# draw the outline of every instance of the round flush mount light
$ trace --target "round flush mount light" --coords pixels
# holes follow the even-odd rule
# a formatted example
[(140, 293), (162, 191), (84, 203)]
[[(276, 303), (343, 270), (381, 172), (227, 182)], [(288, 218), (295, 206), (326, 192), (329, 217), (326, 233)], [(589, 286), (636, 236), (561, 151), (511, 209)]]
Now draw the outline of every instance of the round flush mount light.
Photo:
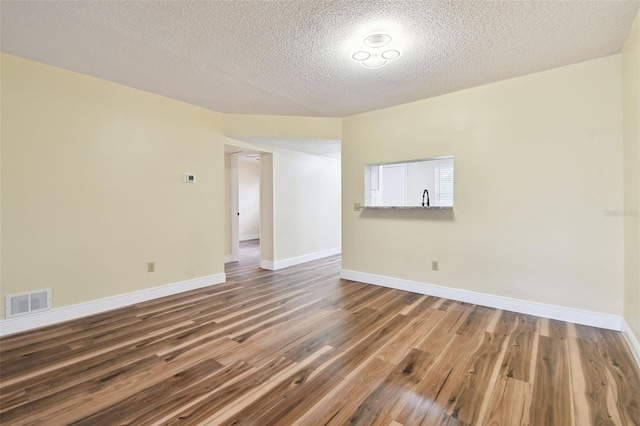
[(381, 57), (388, 60), (392, 60), (397, 58), (400, 56), (400, 52), (397, 50), (387, 50), (381, 54)]
[(366, 68), (380, 68), (390, 61), (398, 58), (401, 54), (400, 50), (384, 48), (394, 41), (390, 35), (383, 33), (378, 33), (366, 37), (363, 41), (364, 48), (353, 53), (352, 58), (354, 61), (359, 62)]
[(352, 58), (356, 61), (364, 61), (370, 58), (371, 56), (372, 55), (368, 52), (364, 51), (356, 51), (352, 56)]
[(387, 62), (388, 61), (381, 56), (383, 55), (377, 54), (373, 54), (369, 59), (362, 62), (363, 66), (364, 66), (368, 68), (378, 68), (384, 66)]
[(367, 37), (364, 41), (364, 45), (371, 48), (378, 48), (383, 47), (389, 44), (392, 40), (391, 36), (387, 34), (374, 34)]

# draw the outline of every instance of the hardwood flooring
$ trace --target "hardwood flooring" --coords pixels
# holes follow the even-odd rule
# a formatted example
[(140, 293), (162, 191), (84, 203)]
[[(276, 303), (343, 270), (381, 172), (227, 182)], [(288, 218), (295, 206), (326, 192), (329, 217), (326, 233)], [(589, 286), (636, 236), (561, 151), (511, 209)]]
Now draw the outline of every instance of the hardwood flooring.
[(258, 269), (256, 243), (244, 243), (241, 261), (227, 265), (228, 282), (5, 338), (0, 340), (0, 423), (8, 425), (44, 424), (113, 425), (183, 424), (326, 425), (351, 424), (372, 425), (640, 425), (640, 374), (620, 333), (358, 283), (339, 279), (339, 256), (274, 272)]

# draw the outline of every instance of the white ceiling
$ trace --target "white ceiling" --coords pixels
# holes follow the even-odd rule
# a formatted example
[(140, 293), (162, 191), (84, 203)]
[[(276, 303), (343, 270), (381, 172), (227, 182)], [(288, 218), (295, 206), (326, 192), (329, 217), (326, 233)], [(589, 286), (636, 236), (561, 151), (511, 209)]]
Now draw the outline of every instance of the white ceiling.
[[(640, 1), (402, 1), (398, 0), (304, 1), (5, 1), (0, 2), (0, 48), (4, 52), (134, 87), (222, 112), (340, 117), (403, 103), (620, 52), (639, 7)], [(350, 54), (359, 49), (365, 36), (382, 31), (394, 36), (392, 47), (402, 50), (402, 57), (379, 69), (367, 69), (352, 60)]]

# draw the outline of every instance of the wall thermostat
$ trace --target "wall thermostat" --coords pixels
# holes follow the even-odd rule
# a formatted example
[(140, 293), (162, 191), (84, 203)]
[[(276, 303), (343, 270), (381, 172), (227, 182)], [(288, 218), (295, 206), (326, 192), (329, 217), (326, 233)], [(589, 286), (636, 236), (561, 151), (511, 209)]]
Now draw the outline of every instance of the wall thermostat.
[(187, 183), (195, 183), (196, 181), (196, 176), (195, 174), (185, 173), (184, 176), (184, 181)]

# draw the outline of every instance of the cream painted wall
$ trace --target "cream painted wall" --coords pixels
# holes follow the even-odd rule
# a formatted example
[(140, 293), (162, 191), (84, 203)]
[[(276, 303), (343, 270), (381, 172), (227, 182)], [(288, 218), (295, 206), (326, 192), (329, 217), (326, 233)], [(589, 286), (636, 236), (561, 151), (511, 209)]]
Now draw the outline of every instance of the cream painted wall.
[(260, 163), (256, 159), (244, 160), (241, 158), (238, 164), (239, 202), (239, 209), (240, 213), (239, 220), (239, 236), (241, 240), (250, 236), (259, 235), (260, 231)]
[[(2, 296), (49, 287), (53, 288), (53, 307), (60, 307), (223, 272), (223, 200), (224, 195), (223, 116), (218, 113), (90, 77), (2, 54), (2, 130)], [(184, 184), (183, 172), (197, 173), (197, 184)], [(156, 273), (145, 272), (149, 261), (156, 261)]]
[[(3, 87), (1, 75), (2, 74), (4, 54), (3, 56), (0, 52), (0, 297), (3, 286), (2, 283), (2, 242), (3, 241), (2, 234), (2, 201), (3, 197), (2, 196), (2, 153), (2, 141), (3, 137), (2, 128), (3, 127), (2, 122), (2, 97)], [(0, 307), (0, 319), (4, 318), (4, 307)]]
[(620, 217), (624, 222), (624, 248), (625, 252), (624, 283), (624, 317), (638, 340), (640, 340), (640, 219), (639, 215), (640, 207), (640, 13), (636, 17), (634, 25), (622, 53), (622, 67), (624, 102), (624, 218)]
[(341, 139), (342, 135), (342, 118), (304, 117), (263, 115), (225, 114), (225, 135), (236, 138), (247, 137), (277, 138), (290, 139)]
[[(617, 315), (622, 313), (623, 275), (623, 221), (605, 216), (605, 210), (622, 207), (622, 105), (620, 56), (616, 55), (386, 109), (349, 117), (343, 121), (342, 165), (343, 193), (343, 269), (404, 279), (536, 302)], [(353, 211), (353, 202), (363, 202), (363, 168), (365, 164), (448, 155), (455, 155), (455, 206), (453, 211)], [(440, 261), (440, 272), (430, 271), (430, 260)]]

